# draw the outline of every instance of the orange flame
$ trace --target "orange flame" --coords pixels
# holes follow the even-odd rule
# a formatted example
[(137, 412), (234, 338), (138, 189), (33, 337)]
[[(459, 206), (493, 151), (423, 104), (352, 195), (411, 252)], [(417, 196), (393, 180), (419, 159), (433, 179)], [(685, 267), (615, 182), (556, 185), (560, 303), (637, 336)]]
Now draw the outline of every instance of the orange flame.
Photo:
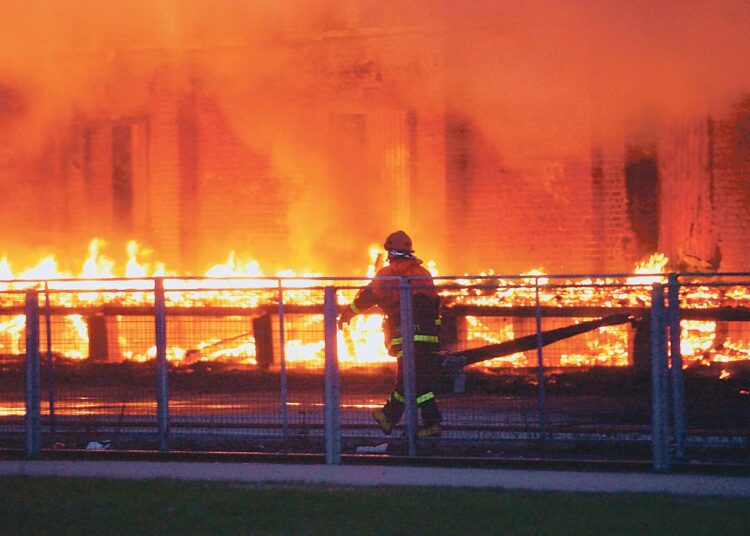
[[(106, 243), (96, 237), (89, 243), (87, 256), (77, 275), (61, 270), (55, 256), (48, 255), (15, 277), (8, 258), (0, 259), (0, 291), (26, 289), (46, 281), (54, 305), (63, 307), (107, 303), (135, 305), (152, 303), (153, 276), (163, 276), (168, 273), (163, 263), (145, 261), (152, 254), (134, 241), (127, 242), (124, 280), (102, 280), (116, 276), (116, 262), (103, 253)], [(515, 280), (496, 278), (458, 280), (465, 288), (445, 287), (440, 293), (459, 304), (505, 307), (534, 305), (538, 286), (540, 305), (562, 307), (579, 305), (620, 306), (646, 306), (650, 300), (649, 287), (654, 282), (664, 282), (663, 274), (669, 260), (664, 254), (657, 253), (634, 268), (635, 276), (627, 278), (626, 283), (607, 287), (595, 287), (618, 282), (597, 280), (566, 281), (564, 285), (553, 284), (542, 268), (532, 269)], [(172, 306), (195, 307), (209, 304), (250, 308), (276, 302), (280, 291), (286, 304), (320, 304), (322, 297), (315, 274), (298, 275), (289, 270), (276, 273), (283, 281), (266, 276), (255, 259), (241, 259), (233, 250), (224, 262), (213, 266), (205, 273), (210, 279), (183, 279), (171, 277), (165, 281), (167, 302)], [(623, 325), (602, 328), (559, 350), (544, 351), (560, 366), (628, 365), (629, 360), (629, 332)], [(681, 352), (686, 365), (750, 360), (750, 344), (729, 336), (717, 339), (717, 322), (682, 320)], [(385, 349), (381, 314), (359, 315), (338, 334), (339, 361), (343, 367), (364, 366), (395, 362)], [(255, 340), (251, 334), (217, 345), (218, 339), (205, 339), (189, 350), (170, 344), (167, 359), (177, 362), (224, 360), (250, 365), (257, 365)], [(465, 320), (466, 345), (473, 346), (496, 343), (534, 332), (535, 327), (527, 321), (468, 316)], [(322, 318), (318, 313), (296, 321), (285, 342), (284, 353), (287, 363), (320, 367), (324, 360), (323, 341), (299, 338), (299, 332), (322, 332)], [(88, 354), (89, 326), (81, 314), (64, 315), (65, 342), (62, 355), (71, 359), (84, 359)], [(747, 290), (742, 287), (730, 287), (721, 294), (707, 286), (691, 287), (682, 299), (692, 307), (712, 307), (724, 300), (748, 303)], [(155, 358), (155, 347), (136, 350), (136, 335), (120, 316), (107, 321), (114, 323), (119, 354), (125, 360), (144, 361)], [(0, 352), (18, 354), (23, 348), (24, 315), (13, 315), (0, 321)], [(536, 352), (524, 352), (487, 361), (474, 367), (486, 369), (501, 366), (536, 366)], [(368, 277), (373, 277), (384, 259), (379, 246), (370, 246)], [(338, 294), (339, 304), (348, 304), (353, 291), (342, 290)], [(434, 275), (439, 274), (433, 260), (426, 265)]]

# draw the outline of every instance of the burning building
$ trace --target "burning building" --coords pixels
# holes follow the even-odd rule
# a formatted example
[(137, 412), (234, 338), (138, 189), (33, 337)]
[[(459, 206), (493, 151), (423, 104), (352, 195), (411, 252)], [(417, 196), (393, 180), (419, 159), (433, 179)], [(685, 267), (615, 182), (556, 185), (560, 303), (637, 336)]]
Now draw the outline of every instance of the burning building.
[[(746, 66), (748, 8), (734, 3), (688, 6), (667, 1), (656, 6), (496, 6), (491, 2), (388, 2), (309, 0), (292, 6), (261, 1), (242, 7), (230, 2), (134, 2), (105, 8), (92, 0), (68, 9), (51, 0), (31, 7), (15, 0), (4, 4), (0, 68), (0, 162), (2, 250), (18, 268), (54, 250), (68, 264), (80, 258), (79, 249), (96, 235), (118, 243), (135, 237), (154, 251), (157, 259), (181, 274), (202, 274), (231, 250), (258, 260), (266, 271), (287, 268), (337, 274), (363, 274), (365, 248), (394, 228), (407, 228), (414, 235), (420, 256), (435, 260), (442, 273), (520, 273), (539, 266), (549, 273), (629, 272), (637, 262), (660, 250), (672, 261), (671, 269), (686, 271), (745, 271), (748, 264), (745, 242), (750, 232), (750, 75)], [(111, 348), (117, 348), (117, 329), (110, 329)], [(517, 320), (501, 329), (524, 330)], [(140, 268), (122, 275), (151, 275)]]
[(542, 5), (538, 8), (444, 1), (434, 6), (421, 3), (315, 0), (291, 7), (262, 2), (241, 8), (232, 3), (168, 3), (158, 8), (145, 1), (106, 9), (91, 1), (71, 10), (45, 1), (33, 9), (20, 2), (6, 2), (0, 70), (0, 132), (5, 140), (0, 153), (5, 253), (18, 260), (54, 249), (66, 257), (95, 235), (118, 241), (135, 237), (155, 250), (161, 260), (183, 272), (200, 273), (231, 249), (254, 256), (266, 266), (357, 273), (364, 246), (397, 226), (411, 229), (424, 256), (437, 260), (443, 272), (519, 272), (542, 265), (548, 273), (626, 271), (643, 257), (660, 250), (684, 269), (741, 270), (747, 265), (749, 123), (746, 22), (748, 9), (732, 2), (688, 7), (675, 3), (626, 8)]

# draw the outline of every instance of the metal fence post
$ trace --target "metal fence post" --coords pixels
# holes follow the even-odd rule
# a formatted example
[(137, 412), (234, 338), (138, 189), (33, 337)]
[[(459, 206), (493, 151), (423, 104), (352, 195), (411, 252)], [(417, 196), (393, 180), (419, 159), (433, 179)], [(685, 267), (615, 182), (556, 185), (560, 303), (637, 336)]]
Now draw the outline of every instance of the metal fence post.
[(341, 438), (339, 405), (340, 401), (340, 381), (337, 348), (337, 315), (338, 311), (335, 287), (325, 287), (324, 294), (324, 323), (325, 345), (324, 396), (325, 441), (326, 447), (326, 464), (339, 464), (341, 452)]
[(538, 405), (538, 409), (540, 429), (540, 438), (544, 439), (546, 435), (546, 424), (545, 389), (544, 373), (543, 352), (542, 317), (541, 312), (539, 279), (535, 277), (535, 306), (536, 328), (537, 359)]
[(26, 333), (25, 393), (26, 414), (25, 418), (26, 436), (26, 454), (30, 457), (38, 456), (41, 450), (40, 373), (39, 332), (39, 307), (37, 290), (26, 291), (25, 301)]
[(282, 433), (283, 437), (288, 436), (288, 393), (287, 374), (285, 358), (285, 324), (284, 313), (283, 290), (282, 280), (278, 279), (278, 309), (279, 331), (279, 351), (280, 373), (280, 385)]
[(670, 356), (672, 388), (673, 417), (675, 448), (676, 459), (685, 459), (686, 428), (684, 390), (684, 382), (681, 353), (681, 320), (679, 298), (680, 285), (676, 274), (670, 274), (668, 288), (668, 311), (670, 342)]
[(417, 428), (416, 377), (413, 318), (412, 286), (410, 281), (406, 278), (401, 278), (399, 287), (400, 293), (400, 306), (402, 349), (401, 366), (402, 364), (405, 405), (405, 421), (408, 444), (408, 456), (417, 456)]
[(56, 432), (55, 403), (54, 374), (54, 358), (52, 352), (51, 306), (49, 292), (49, 283), (45, 281), (45, 313), (46, 335), (46, 341), (47, 361), (46, 365), (47, 377), (47, 385), (49, 406), (50, 432), (53, 443)]
[(159, 452), (169, 452), (169, 405), (168, 382), (168, 372), (166, 354), (166, 310), (163, 278), (155, 278), (155, 330), (156, 352), (157, 395), (157, 423), (160, 445)]
[(652, 390), (652, 442), (653, 468), (658, 471), (663, 471), (669, 468), (668, 432), (667, 377), (667, 347), (665, 330), (666, 326), (663, 284), (655, 283), (652, 288), (651, 320), (651, 368), (652, 376), (651, 380)]

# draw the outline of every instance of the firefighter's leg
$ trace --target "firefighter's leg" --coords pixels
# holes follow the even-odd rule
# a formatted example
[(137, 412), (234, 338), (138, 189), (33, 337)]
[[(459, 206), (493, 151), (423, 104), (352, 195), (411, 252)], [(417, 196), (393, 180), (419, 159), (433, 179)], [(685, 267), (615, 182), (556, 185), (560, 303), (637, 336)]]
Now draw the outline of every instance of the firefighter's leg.
[(438, 407), (433, 388), (435, 376), (435, 370), (434, 353), (431, 345), (418, 345), (415, 357), (417, 368), (417, 403), (423, 426), (419, 432), (419, 437), (439, 436), (441, 433), (440, 425), (442, 421), (442, 416)]
[[(441, 432), (440, 424), (443, 420), (437, 404), (432, 386), (434, 382), (434, 354), (433, 345), (416, 344), (415, 349), (416, 387), (416, 400), (418, 411), (423, 425), (418, 434), (420, 437), (439, 436)], [(374, 410), (373, 416), (385, 434), (390, 434), (403, 415), (405, 406), (402, 362), (399, 358), (396, 386), (389, 396), (382, 410)]]
[(390, 435), (394, 426), (398, 423), (402, 416), (404, 411), (404, 405), (402, 371), (401, 361), (399, 358), (398, 363), (398, 369), (396, 383), (394, 389), (390, 394), (382, 409), (377, 409), (372, 412), (373, 417), (386, 435)]
[(399, 422), (404, 412), (405, 407), (404, 390), (402, 361), (399, 357), (395, 387), (388, 397), (383, 409), (384, 414), (391, 423), (395, 424)]
[(404, 412), (405, 406), (405, 400), (402, 393), (396, 389), (394, 389), (389, 396), (383, 408), (383, 412), (391, 423), (396, 424), (399, 422)]

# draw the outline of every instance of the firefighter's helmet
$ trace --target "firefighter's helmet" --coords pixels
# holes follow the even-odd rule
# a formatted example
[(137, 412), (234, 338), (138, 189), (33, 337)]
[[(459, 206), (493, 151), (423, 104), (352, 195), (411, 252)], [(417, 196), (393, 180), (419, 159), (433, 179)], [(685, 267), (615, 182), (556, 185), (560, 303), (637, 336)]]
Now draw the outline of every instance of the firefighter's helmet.
[(404, 231), (400, 230), (390, 234), (385, 240), (384, 247), (387, 251), (397, 251), (407, 253), (413, 253), (412, 240)]

